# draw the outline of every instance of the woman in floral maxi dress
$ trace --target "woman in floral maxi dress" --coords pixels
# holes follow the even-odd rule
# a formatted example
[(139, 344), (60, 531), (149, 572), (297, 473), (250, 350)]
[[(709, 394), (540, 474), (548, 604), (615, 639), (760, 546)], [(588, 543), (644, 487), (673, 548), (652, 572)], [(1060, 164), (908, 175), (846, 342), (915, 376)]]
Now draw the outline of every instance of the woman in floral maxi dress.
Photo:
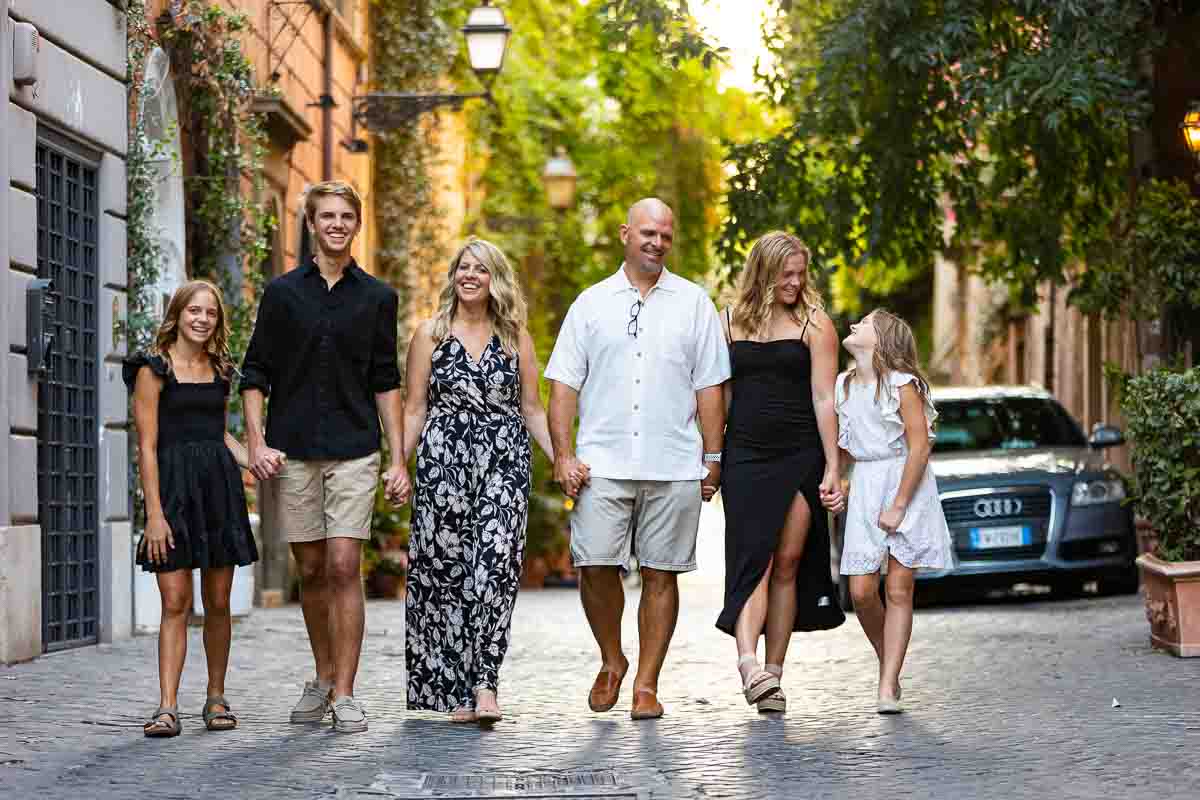
[(531, 436), (553, 460), (546, 416), (538, 391), (538, 367), (532, 341), (525, 327), (525, 303), (514, 275), (502, 252), (486, 241), (473, 239), (452, 260), (438, 315), (419, 326), (409, 347), (405, 415), (405, 458), (417, 452), (406, 607), (407, 708), (451, 712), (452, 721), (491, 724), (502, 717), (496, 700), (499, 672), (509, 641), (511, 617), (522, 571), (530, 485)]

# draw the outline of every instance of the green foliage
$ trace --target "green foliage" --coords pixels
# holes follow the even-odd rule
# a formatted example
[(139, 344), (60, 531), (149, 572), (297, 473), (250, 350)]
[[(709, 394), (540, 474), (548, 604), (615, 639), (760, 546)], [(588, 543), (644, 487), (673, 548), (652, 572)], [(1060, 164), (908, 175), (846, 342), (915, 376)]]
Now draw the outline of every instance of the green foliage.
[[(229, 345), (235, 362), (240, 363), (250, 338), (265, 279), (260, 267), (268, 255), (270, 234), (278, 223), (262, 203), (266, 136), (260, 118), (250, 110), (257, 90), (253, 80), (253, 68), (240, 41), (250, 25), (245, 14), (230, 13), (210, 0), (185, 0), (174, 12), (160, 18), (160, 42), (171, 57), (180, 105), (180, 120), (191, 145), (191, 166), (185, 173), (188, 276), (208, 279), (222, 288), (229, 314)], [(231, 397), (230, 427), (235, 436), (241, 434), (241, 395)]]
[[(777, 64), (766, 76), (772, 97), (793, 114), (794, 123), (774, 137), (731, 151), (730, 219), (720, 244), (726, 262), (735, 263), (751, 240), (773, 226), (792, 229), (808, 241), (826, 268), (844, 268), (834, 280), (835, 301), (847, 308), (862, 304), (855, 291), (887, 296), (928, 279), (934, 252), (946, 251), (1010, 286), (1015, 304), (1030, 307), (1041, 280), (1063, 281), (1069, 265), (1084, 258), (1098, 268), (1128, 186), (1128, 136), (1149, 114), (1149, 98), (1137, 75), (1137, 56), (1155, 45), (1152, 0), (1104, 0), (1052, 3), (1023, 0), (824, 0), (802, 4), (783, 1), (784, 20), (766, 33)], [(951, 239), (943, 241), (947, 206), (956, 212)]]
[[(469, 107), (475, 164), (482, 173), (483, 205), (468, 222), (469, 231), (501, 246), (520, 274), (530, 308), (530, 328), (540, 357), (547, 358), (567, 308), (582, 289), (604, 278), (620, 265), (623, 255), (618, 233), (630, 204), (646, 196), (660, 196), (673, 207), (676, 217), (676, 238), (670, 268), (688, 278), (702, 280), (715, 273), (713, 244), (720, 225), (719, 209), (724, 185), (722, 140), (764, 133), (763, 114), (743, 92), (717, 90), (717, 49), (704, 43), (684, 3), (529, 0), (512, 0), (504, 9), (515, 31), (503, 71), (493, 88), (497, 102)], [(535, 453), (529, 532), (530, 553), (544, 552), (565, 530), (565, 509), (544, 454)], [(564, 147), (579, 175), (575, 206), (561, 213), (549, 208), (542, 183), (542, 169), (558, 147)]]
[(1124, 380), (1121, 402), (1132, 444), (1134, 479), (1134, 497), (1137, 509), (1152, 525), (1158, 537), (1158, 556), (1169, 561), (1200, 560), (1200, 366), (1184, 372), (1158, 370)]
[(1160, 316), (1163, 306), (1185, 314), (1200, 308), (1200, 203), (1185, 184), (1179, 181), (1152, 180), (1139, 190), (1132, 228), (1114, 244), (1116, 256), (1108, 269), (1090, 270), (1083, 275), (1079, 287), (1073, 292), (1072, 301), (1085, 311), (1115, 316), (1118, 312), (1145, 319)]

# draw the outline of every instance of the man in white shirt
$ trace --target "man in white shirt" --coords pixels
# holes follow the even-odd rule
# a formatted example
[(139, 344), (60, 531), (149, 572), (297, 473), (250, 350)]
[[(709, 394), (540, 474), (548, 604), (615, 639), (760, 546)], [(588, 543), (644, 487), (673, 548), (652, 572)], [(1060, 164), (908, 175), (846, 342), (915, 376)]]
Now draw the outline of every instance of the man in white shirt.
[[(664, 202), (651, 198), (635, 203), (620, 230), (626, 261), (614, 275), (584, 291), (569, 309), (545, 373), (551, 382), (550, 425), (555, 453), (555, 477), (577, 501), (571, 520), (571, 556), (581, 575), (581, 595), (585, 613), (601, 651), (602, 665), (588, 698), (593, 712), (613, 708), (629, 665), (623, 653), (620, 632), (625, 597), (620, 574), (635, 554), (641, 570), (642, 592), (639, 610), (640, 647), (631, 715), (634, 720), (660, 717), (664, 711), (657, 699), (658, 681), (678, 615), (677, 574), (695, 569), (695, 546), (702, 500), (710, 500), (719, 485), (725, 411), (721, 385), (730, 377), (729, 355), (716, 309), (704, 289), (666, 270), (663, 264), (673, 244), (674, 214)], [(590, 466), (590, 480), (580, 487), (571, 476), (586, 473), (583, 464)], [(577, 411), (580, 421), (576, 450), (571, 435)]]

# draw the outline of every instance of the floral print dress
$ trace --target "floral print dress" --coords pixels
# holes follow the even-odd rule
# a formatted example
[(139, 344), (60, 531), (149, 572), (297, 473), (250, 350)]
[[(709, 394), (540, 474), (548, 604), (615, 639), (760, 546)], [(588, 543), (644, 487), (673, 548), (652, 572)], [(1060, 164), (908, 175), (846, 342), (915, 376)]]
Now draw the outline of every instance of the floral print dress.
[(494, 334), (476, 363), (458, 339), (450, 334), (433, 351), (428, 394), (428, 413), (417, 450), (406, 608), (407, 708), (446, 711), (473, 707), (476, 688), (497, 689), (499, 671), (509, 643), (510, 623), (522, 571), (530, 489), (531, 442), (520, 408), (521, 390), (517, 356), (506, 352)]

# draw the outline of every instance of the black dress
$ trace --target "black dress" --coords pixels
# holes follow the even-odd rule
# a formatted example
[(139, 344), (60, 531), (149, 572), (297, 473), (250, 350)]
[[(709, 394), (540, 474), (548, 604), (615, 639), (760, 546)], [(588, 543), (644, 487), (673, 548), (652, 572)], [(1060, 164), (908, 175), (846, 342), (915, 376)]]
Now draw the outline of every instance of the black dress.
[(174, 541), (164, 564), (151, 564), (140, 546), (136, 562), (149, 572), (241, 566), (256, 562), (258, 554), (251, 530), (239, 467), (224, 441), (226, 402), (230, 384), (218, 374), (210, 383), (179, 383), (162, 357), (139, 354), (125, 360), (122, 377), (132, 393), (139, 369), (148, 368), (165, 381), (159, 398), (157, 453), (160, 501)]
[(521, 387), (517, 356), (505, 352), (498, 337), (493, 336), (476, 363), (456, 337), (450, 335), (434, 349), (428, 391), (428, 412), (417, 450), (406, 611), (407, 708), (443, 711), (474, 707), (475, 688), (497, 689), (500, 669), (509, 643), (510, 625), (523, 567), (531, 478), (531, 444), (520, 405)]
[(794, 631), (831, 630), (844, 622), (832, 576), (827, 513), (820, 503), (819, 488), (826, 464), (812, 399), (810, 351), (800, 338), (764, 342), (741, 340), (731, 343), (732, 401), (726, 431), (721, 486), (726, 520), (726, 567), (724, 607), (715, 625), (731, 636), (742, 608), (759, 583), (778, 544), (779, 536), (796, 493), (802, 493), (809, 505), (812, 520), (796, 581), (798, 600)]

